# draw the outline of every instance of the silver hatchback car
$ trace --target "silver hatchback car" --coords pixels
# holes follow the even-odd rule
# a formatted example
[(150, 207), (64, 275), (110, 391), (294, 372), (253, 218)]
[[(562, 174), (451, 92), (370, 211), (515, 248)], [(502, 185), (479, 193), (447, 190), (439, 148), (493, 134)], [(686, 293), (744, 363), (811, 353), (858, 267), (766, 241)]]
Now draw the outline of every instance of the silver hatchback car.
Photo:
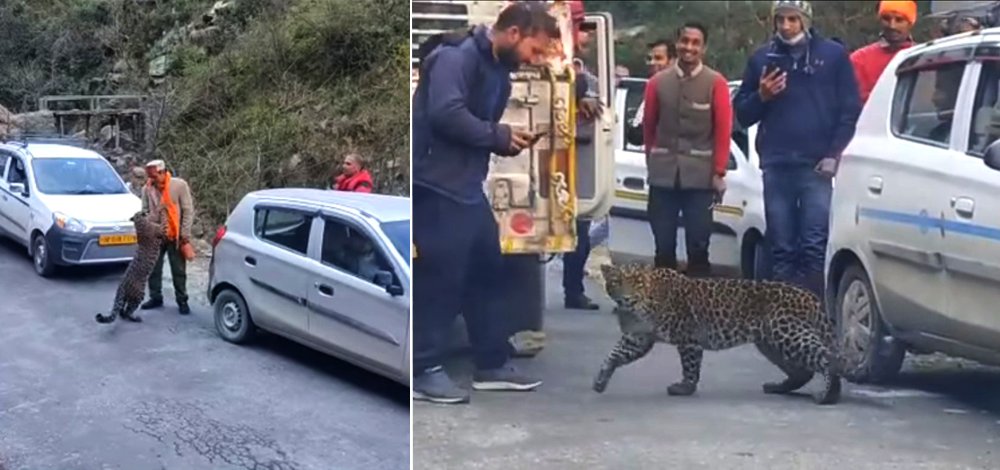
[(216, 328), (222, 338), (235, 344), (250, 341), (258, 327), (350, 362), (409, 386), (410, 199), (402, 197), (312, 189), (285, 188), (256, 191), (243, 197), (214, 238), (207, 298), (213, 303)]

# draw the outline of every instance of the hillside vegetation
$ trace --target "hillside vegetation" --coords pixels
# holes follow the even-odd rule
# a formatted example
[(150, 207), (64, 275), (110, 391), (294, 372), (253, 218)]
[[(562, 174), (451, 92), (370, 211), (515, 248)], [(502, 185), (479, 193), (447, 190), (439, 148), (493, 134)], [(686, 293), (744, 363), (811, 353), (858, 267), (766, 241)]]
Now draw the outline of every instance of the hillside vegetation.
[(38, 97), (53, 94), (148, 94), (147, 145), (134, 148), (128, 164), (161, 157), (193, 185), (203, 222), (217, 224), (246, 191), (284, 186), (324, 187), (333, 169), (347, 151), (358, 151), (369, 159), (378, 192), (401, 194), (408, 193), (408, 56), (409, 4), (404, 0), (5, 0), (0, 3), (0, 29), (15, 40), (0, 42), (0, 104), (14, 113), (33, 111)]

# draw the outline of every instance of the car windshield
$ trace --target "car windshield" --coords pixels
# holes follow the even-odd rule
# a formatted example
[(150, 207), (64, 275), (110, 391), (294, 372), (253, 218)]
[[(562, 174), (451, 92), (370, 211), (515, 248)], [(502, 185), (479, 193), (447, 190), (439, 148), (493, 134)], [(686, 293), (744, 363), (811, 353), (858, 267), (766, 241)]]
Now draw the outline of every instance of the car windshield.
[(382, 223), (381, 228), (390, 240), (396, 250), (406, 261), (409, 266), (410, 260), (410, 220), (401, 220), (390, 222)]
[(85, 158), (44, 158), (31, 161), (36, 183), (40, 192), (53, 195), (84, 195), (121, 194), (129, 192), (127, 188), (108, 162), (103, 159)]

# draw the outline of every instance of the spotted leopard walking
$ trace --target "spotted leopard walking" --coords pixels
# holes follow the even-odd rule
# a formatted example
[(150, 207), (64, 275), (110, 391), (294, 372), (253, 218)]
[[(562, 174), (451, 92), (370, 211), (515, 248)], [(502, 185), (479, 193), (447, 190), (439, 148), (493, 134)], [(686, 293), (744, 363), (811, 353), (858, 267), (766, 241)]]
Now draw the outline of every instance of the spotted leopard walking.
[(98, 323), (106, 324), (114, 322), (119, 315), (124, 319), (134, 322), (142, 322), (141, 317), (135, 313), (144, 298), (147, 283), (160, 251), (164, 238), (164, 231), (163, 226), (152, 222), (146, 212), (138, 212), (130, 219), (134, 224), (137, 237), (137, 247), (135, 255), (130, 262), (118, 287), (110, 315), (96, 314), (95, 318)]
[(703, 351), (728, 349), (753, 342), (762, 354), (786, 374), (784, 381), (764, 383), (763, 392), (771, 394), (786, 394), (802, 388), (818, 373), (823, 376), (823, 389), (813, 397), (818, 404), (838, 403), (841, 392), (841, 360), (832, 324), (815, 295), (803, 289), (783, 283), (730, 279), (694, 279), (673, 270), (637, 264), (601, 266), (607, 293), (616, 303), (622, 336), (605, 361), (593, 384), (593, 389), (599, 393), (604, 392), (615, 370), (646, 356), (657, 341), (676, 345), (681, 359), (683, 381), (668, 386), (669, 395), (690, 395), (695, 393), (700, 376)]

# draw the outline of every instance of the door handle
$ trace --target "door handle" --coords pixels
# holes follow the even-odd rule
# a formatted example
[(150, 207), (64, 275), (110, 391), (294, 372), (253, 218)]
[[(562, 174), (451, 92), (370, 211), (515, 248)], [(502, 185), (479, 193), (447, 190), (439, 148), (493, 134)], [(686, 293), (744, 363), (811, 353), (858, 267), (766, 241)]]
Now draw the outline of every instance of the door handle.
[(966, 197), (955, 197), (951, 199), (951, 205), (955, 212), (961, 216), (967, 218), (974, 217), (975, 202), (972, 198)]
[(320, 294), (326, 297), (332, 297), (334, 294), (334, 289), (330, 286), (318, 282), (314, 284)]
[(244, 259), (246, 265), (255, 267), (257, 265), (257, 261), (254, 257), (250, 256), (246, 256)]
[(868, 186), (868, 191), (879, 196), (882, 193), (883, 187), (883, 178), (878, 176), (874, 176), (869, 179)]

